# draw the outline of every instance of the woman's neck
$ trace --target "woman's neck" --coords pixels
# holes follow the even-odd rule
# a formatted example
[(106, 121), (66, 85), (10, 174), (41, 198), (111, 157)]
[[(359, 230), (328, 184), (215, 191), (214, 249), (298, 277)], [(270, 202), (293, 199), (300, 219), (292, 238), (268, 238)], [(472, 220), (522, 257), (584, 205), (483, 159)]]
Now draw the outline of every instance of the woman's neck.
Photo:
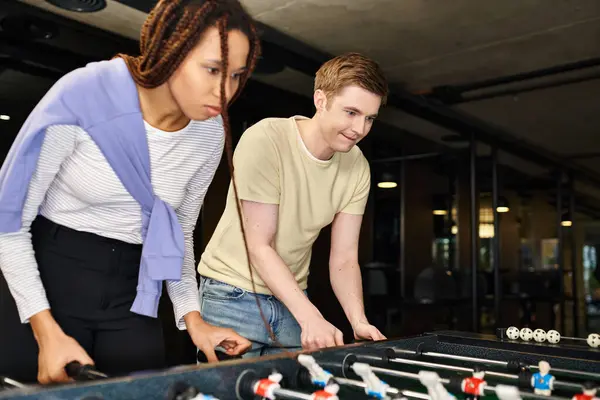
[(183, 113), (178, 106), (170, 91), (166, 83), (158, 87), (150, 89), (138, 86), (138, 91), (141, 109), (144, 120), (149, 124), (158, 129), (165, 131), (176, 131), (185, 127), (191, 121)]

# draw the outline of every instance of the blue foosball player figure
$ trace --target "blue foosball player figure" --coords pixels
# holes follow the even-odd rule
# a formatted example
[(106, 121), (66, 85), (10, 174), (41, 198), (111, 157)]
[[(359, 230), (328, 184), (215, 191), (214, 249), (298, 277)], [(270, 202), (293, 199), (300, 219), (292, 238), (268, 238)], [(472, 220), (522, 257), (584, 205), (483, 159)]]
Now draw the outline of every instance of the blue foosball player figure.
[(541, 395), (550, 396), (553, 389), (554, 376), (549, 373), (551, 368), (549, 363), (545, 361), (540, 361), (538, 365), (539, 372), (532, 374), (531, 385), (534, 389), (534, 392)]

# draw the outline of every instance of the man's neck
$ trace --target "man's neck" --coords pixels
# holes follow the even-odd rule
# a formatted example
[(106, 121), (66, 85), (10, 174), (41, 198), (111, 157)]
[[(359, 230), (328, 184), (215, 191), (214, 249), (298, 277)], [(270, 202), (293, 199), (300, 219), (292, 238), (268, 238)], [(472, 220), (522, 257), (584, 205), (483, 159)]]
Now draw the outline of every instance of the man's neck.
[(156, 128), (165, 131), (176, 131), (185, 127), (191, 121), (181, 111), (174, 100), (166, 83), (156, 88), (149, 89), (138, 87), (141, 110), (145, 121)]
[(324, 139), (317, 121), (316, 121), (314, 117), (312, 119), (300, 120), (296, 122), (303, 142), (307, 149), (315, 158), (326, 161), (332, 158), (334, 154), (334, 152), (329, 146)]

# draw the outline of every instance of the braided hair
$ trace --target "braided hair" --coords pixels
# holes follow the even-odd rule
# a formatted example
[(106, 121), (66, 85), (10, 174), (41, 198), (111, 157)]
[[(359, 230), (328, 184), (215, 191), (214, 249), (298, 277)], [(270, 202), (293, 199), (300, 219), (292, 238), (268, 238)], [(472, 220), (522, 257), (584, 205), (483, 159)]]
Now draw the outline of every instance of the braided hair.
[[(259, 37), (253, 20), (238, 0), (160, 0), (150, 13), (141, 30), (140, 45), (141, 54), (136, 57), (123, 54), (118, 54), (126, 63), (135, 82), (140, 86), (146, 88), (155, 88), (163, 84), (169, 79), (192, 49), (199, 41), (201, 36), (208, 27), (216, 26), (219, 31), (221, 47), (222, 76), (220, 89), (221, 111), (225, 133), (225, 145), (228, 163), (236, 201), (237, 211), (239, 217), (253, 290), (256, 292), (253, 270), (251, 264), (237, 187), (234, 176), (232, 136), (227, 108), (239, 95), (256, 66), (261, 49)], [(225, 91), (228, 66), (228, 31), (239, 30), (247, 36), (250, 42), (250, 49), (247, 62), (247, 68), (242, 74), (239, 86), (231, 101), (227, 102)], [(277, 340), (260, 306), (258, 296), (254, 296), (264, 325), (275, 344), (283, 348)]]

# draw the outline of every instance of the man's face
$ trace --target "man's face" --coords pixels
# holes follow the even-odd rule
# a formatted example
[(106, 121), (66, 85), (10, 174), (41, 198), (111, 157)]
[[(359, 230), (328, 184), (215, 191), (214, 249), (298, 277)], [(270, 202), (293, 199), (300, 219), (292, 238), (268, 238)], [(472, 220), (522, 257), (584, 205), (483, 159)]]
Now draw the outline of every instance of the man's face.
[(347, 86), (336, 95), (328, 99), (322, 91), (315, 92), (315, 105), (318, 111), (318, 120), (324, 140), (334, 152), (347, 152), (368, 134), (379, 111), (382, 97), (357, 86)]

